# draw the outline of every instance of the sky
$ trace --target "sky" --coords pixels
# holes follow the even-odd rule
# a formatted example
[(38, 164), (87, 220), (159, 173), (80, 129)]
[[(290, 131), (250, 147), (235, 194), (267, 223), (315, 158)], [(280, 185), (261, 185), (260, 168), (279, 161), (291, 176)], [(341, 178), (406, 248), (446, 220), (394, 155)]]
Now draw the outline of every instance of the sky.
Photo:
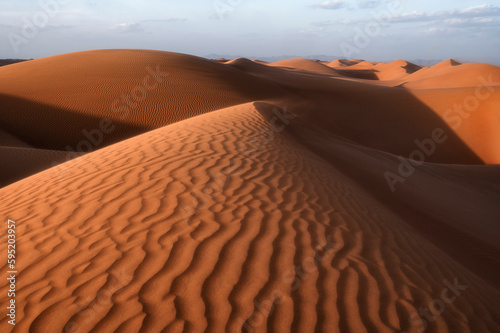
[(15, 1), (0, 0), (0, 58), (37, 58), (76, 51), (113, 48), (153, 49), (185, 53), (201, 56), (220, 55), (253, 57), (326, 55), (341, 58), (354, 58), (375, 61), (386, 61), (398, 59), (413, 60), (417, 59), (436, 60), (452, 58), (462, 61), (488, 62), (500, 65), (500, 1), (470, 0), (342, 0), (324, 1), (306, 0), (302, 1), (278, 0), (145, 0), (141, 2), (126, 0), (65, 0)]

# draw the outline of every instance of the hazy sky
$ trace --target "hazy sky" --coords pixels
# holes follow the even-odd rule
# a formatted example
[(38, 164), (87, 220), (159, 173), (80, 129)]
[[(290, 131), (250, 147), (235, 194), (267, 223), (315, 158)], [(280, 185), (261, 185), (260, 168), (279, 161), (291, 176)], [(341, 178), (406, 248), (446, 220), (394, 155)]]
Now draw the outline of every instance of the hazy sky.
[(331, 1), (249, 0), (189, 0), (185, 1), (159, 0), (132, 1), (128, 0), (67, 0), (15, 1), (0, 0), (1, 9), (0, 20), (0, 58), (35, 58), (82, 50), (109, 48), (140, 48), (172, 51), (204, 56), (211, 54), (239, 55), (243, 56), (320, 55), (361, 58), (369, 60), (413, 59), (437, 59), (456, 58), (460, 60), (500, 63), (500, 1), (430, 0), (335, 0)]

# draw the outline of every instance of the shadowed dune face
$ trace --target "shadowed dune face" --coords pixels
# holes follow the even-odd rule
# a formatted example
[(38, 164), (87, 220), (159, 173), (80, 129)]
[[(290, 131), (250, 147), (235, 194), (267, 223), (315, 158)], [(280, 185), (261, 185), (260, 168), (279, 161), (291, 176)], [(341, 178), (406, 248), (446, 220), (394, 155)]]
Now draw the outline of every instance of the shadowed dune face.
[(21, 62), (27, 61), (28, 60), (20, 59), (0, 59), (0, 67), (15, 64)]
[(349, 69), (337, 69), (337, 72), (341, 75), (350, 78), (369, 80), (378, 80), (378, 77), (375, 70), (371, 69), (367, 70)]
[[(463, 142), (440, 116), (409, 91), (405, 89), (376, 86), (349, 81), (339, 80), (315, 76), (307, 76), (291, 73), (280, 74), (273, 71), (268, 73), (258, 70), (257, 75), (262, 76), (279, 84), (300, 98), (290, 98), (285, 101), (279, 100), (280, 104), (287, 104), (290, 111), (303, 119), (346, 139), (380, 150), (407, 157), (423, 142), (432, 137), (432, 133), (437, 130), (442, 130), (447, 140), (436, 145), (436, 150), (426, 157), (427, 162), (462, 164), (483, 164), (482, 160), (475, 151), (471, 150), (468, 141)], [(253, 68), (247, 67), (247, 71), (252, 72)]]
[[(402, 162), (394, 156), (347, 141), (335, 133), (316, 127), (313, 123), (304, 121), (301, 117), (290, 118), (288, 126), (283, 130), (294, 138), (296, 142), (310, 148), (352, 178), (357, 180), (360, 185), (399, 215), (404, 220), (409, 223), (456, 259), (469, 267), (485, 279), (499, 287), (500, 275), (500, 247), (497, 241), (500, 237), (500, 226), (494, 219), (500, 212), (500, 177), (500, 166), (461, 166), (425, 163), (417, 167), (415, 173), (404, 182), (405, 186), (398, 189), (397, 193), (391, 191), (382, 175), (389, 170), (396, 173)], [(276, 105), (259, 102), (254, 105), (265, 118), (272, 119)]]
[(67, 152), (61, 151), (46, 150), (30, 148), (10, 147), (0, 147), (0, 159), (3, 163), (0, 163), (0, 187), (2, 187), (10, 184), (51, 167), (57, 164), (62, 163), (67, 161)]
[[(288, 104), (290, 108), (295, 108), (294, 112), (306, 120), (349, 140), (380, 150), (407, 157), (418, 148), (417, 139), (420, 143), (432, 137), (435, 131), (444, 131), (445, 141), (436, 145), (437, 150), (425, 158), (427, 162), (459, 164), (491, 164), (500, 163), (500, 141), (498, 137), (500, 130), (500, 122), (495, 108), (500, 99), (500, 85), (496, 79), (497, 67), (472, 64), (469, 69), (483, 68), (477, 74), (474, 70), (468, 74), (468, 86), (460, 90), (404, 89), (371, 84), (369, 80), (357, 80), (338, 77), (332, 78), (289, 71), (265, 71), (264, 66), (239, 66), (241, 70), (271, 80), (280, 85), (295, 96)], [(402, 82), (395, 80), (390, 85)], [(475, 97), (479, 90), (480, 98)], [(457, 104), (463, 111), (457, 110)], [(457, 69), (464, 65), (453, 67)]]
[[(381, 87), (370, 87), (363, 92), (343, 82), (342, 88), (336, 88), (327, 94), (321, 92), (309, 91), (304, 95), (300, 101), (290, 101), (286, 104), (288, 111), (297, 115), (307, 123), (311, 123), (340, 137), (355, 142), (364, 146), (409, 158), (415, 150), (429, 150), (425, 158), (426, 162), (456, 164), (483, 164), (482, 159), (464, 143), (446, 123), (428, 107), (404, 89), (397, 89)], [(278, 104), (284, 105), (285, 101), (279, 99)], [(364, 99), (359, 98), (360, 93), (364, 95)], [(377, 135), (384, 132), (387, 135)], [(378, 112), (369, 112), (374, 109)]]
[[(500, 263), (499, 228), (500, 172), (498, 162), (500, 120), (493, 111), (500, 101), (496, 86), (473, 86), (474, 72), (482, 67), (484, 75), (496, 68), (446, 64), (414, 71), (410, 63), (372, 64), (356, 59), (337, 61), (338, 70), (317, 61), (293, 59), (278, 66), (242, 59), (212, 61), (174, 53), (137, 50), (101, 50), (41, 59), (0, 68), (0, 158), (12, 163), (0, 166), (0, 181), (10, 185), (0, 188), (0, 210), (5, 218), (16, 221), (17, 262), (16, 327), (11, 327), (6, 316), (0, 317), (0, 332), (413, 332), (500, 332)], [(159, 63), (161, 82), (129, 108), (126, 118), (113, 110), (139, 89)], [(90, 153), (48, 169), (53, 162), (68, 159), (67, 146), (74, 148), (99, 137), (94, 130), (115, 126)], [(462, 87), (433, 89), (408, 88), (406, 84), (445, 80), (459, 70)], [(467, 103), (479, 87), (487, 95), (468, 116), (448, 112), (456, 103)], [(8, 307), (9, 281), (0, 282), (0, 308)], [(368, 80), (368, 73), (399, 79)], [(7, 272), (7, 252), (1, 252), (2, 271)], [(0, 247), (7, 248), (7, 235), (2, 234)]]
[(0, 130), (0, 147), (19, 147), (30, 148), (31, 146), (14, 136), (7, 132), (3, 129), (4, 130)]
[(475, 77), (476, 87), (470, 87), (446, 89), (429, 89), (421, 90), (419, 89), (409, 90), (413, 95), (424, 103), (435, 112), (468, 147), (487, 164), (500, 164), (500, 115), (498, 112), (498, 106), (500, 102), (500, 80), (496, 86), (488, 85), (487, 76), (480, 75)]
[(145, 127), (129, 122), (125, 122), (119, 119), (115, 119), (111, 113), (105, 114), (101, 117), (87, 113), (81, 113), (32, 100), (28, 100), (7, 95), (0, 94), (0, 103), (5, 110), (17, 110), (0, 114), (1, 126), (11, 133), (16, 133), (17, 137), (33, 147), (44, 149), (61, 150), (72, 152), (87, 153), (127, 138), (134, 136), (152, 129), (152, 127)]

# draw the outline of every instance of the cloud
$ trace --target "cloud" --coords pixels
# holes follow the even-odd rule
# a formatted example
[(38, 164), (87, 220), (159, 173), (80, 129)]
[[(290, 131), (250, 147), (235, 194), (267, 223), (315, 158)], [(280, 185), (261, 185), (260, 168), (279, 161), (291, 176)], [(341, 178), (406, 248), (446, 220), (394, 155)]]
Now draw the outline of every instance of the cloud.
[(478, 17), (476, 18), (458, 18), (448, 19), (443, 22), (443, 25), (448, 27), (473, 28), (493, 27), (500, 26), (500, 19), (493, 17)]
[(380, 5), (382, 1), (378, 0), (358, 0), (358, 7), (362, 9), (374, 8)]
[(43, 31), (54, 31), (67, 30), (76, 28), (76, 26), (74, 25), (49, 25), (45, 27), (44, 26)]
[(147, 23), (167, 23), (180, 22), (184, 22), (188, 20), (189, 19), (185, 18), (171, 17), (173, 18), (161, 19), (151, 19), (142, 21), (142, 22)]
[(114, 30), (121, 33), (137, 33), (144, 32), (144, 31), (140, 23), (134, 23), (124, 23), (118, 24), (113, 27), (113, 31)]
[(311, 23), (311, 25), (319, 27), (324, 27), (338, 25), (346, 25), (357, 24), (361, 22), (358, 20), (343, 19), (339, 19), (337, 20), (330, 20), (326, 21), (316, 22)]
[(496, 16), (500, 15), (500, 8), (489, 4), (483, 4), (485, 5), (474, 6), (464, 10), (460, 11), (460, 13), (464, 16), (477, 17), (492, 16)]
[(326, 1), (321, 3), (315, 4), (314, 3), (311, 7), (320, 9), (331, 10), (336, 10), (344, 7), (344, 3), (343, 0), (336, 0), (332, 1)]
[(432, 12), (417, 12), (403, 13), (399, 15), (394, 16), (391, 21), (394, 23), (425, 22), (426, 21), (443, 21), (449, 19), (461, 19), (472, 18), (489, 17), (500, 16), (500, 8), (489, 4), (484, 5), (476, 6), (461, 10), (455, 10)]
[(318, 27), (320, 28), (316, 28), (304, 29), (299, 31), (299, 34), (311, 37), (323, 37), (327, 36), (325, 33), (324, 28)]
[(422, 35), (443, 35), (448, 33), (448, 29), (437, 28), (435, 27), (431, 27), (421, 32)]
[[(498, 22), (496, 17), (500, 17), (500, 8), (489, 4), (475, 6), (460, 10), (437, 11), (433, 12), (417, 11), (403, 13), (384, 18), (384, 21), (395, 24), (419, 23), (423, 25), (437, 25), (463, 27), (477, 27), (487, 25), (496, 25)], [(312, 25), (322, 27), (336, 25), (358, 25), (373, 22), (374, 18), (368, 19), (351, 20), (347, 19), (333, 20), (318, 22), (313, 22)]]

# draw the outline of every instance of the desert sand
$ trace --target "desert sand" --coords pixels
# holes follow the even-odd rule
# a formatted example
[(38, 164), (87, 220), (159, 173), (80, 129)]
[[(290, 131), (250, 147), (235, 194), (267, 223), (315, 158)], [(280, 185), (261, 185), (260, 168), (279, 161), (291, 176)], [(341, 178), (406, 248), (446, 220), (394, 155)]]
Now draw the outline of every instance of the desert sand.
[[(460, 64), (451, 60), (426, 69), (401, 60), (386, 64), (351, 59), (325, 63), (304, 59), (292, 59), (270, 64), (243, 59), (213, 61), (184, 54), (143, 50), (98, 50), (61, 55), (0, 67), (0, 154), (2, 161), (0, 209), (4, 223), (9, 219), (16, 221), (16, 326), (4, 314), (0, 319), (0, 332), (457, 332), (500, 332), (500, 165), (500, 81), (500, 68), (484, 64)], [(8, 283), (2, 275), (0, 308), (9, 306)], [(6, 251), (2, 251), (2, 274), (8, 271)], [(0, 248), (7, 248), (7, 236), (3, 234)]]

